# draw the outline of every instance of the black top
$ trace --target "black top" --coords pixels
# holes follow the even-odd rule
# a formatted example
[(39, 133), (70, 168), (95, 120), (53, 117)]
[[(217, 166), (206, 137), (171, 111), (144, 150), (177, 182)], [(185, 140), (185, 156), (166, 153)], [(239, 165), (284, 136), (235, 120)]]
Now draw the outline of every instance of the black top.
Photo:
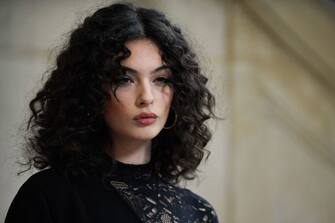
[(216, 214), (212, 206), (203, 198), (187, 189), (175, 186), (165, 181), (152, 171), (152, 165), (150, 162), (146, 164), (126, 164), (110, 158), (110, 161), (114, 164), (113, 173), (106, 177), (100, 177), (96, 175), (91, 175), (87, 177), (76, 177), (70, 178), (53, 169), (49, 169), (43, 170), (33, 175), (23, 184), (13, 200), (6, 217), (5, 223), (15, 223), (19, 222), (32, 223), (92, 223), (122, 223), (138, 223), (143, 222), (147, 223), (156, 222), (168, 223), (203, 222), (218, 222)]

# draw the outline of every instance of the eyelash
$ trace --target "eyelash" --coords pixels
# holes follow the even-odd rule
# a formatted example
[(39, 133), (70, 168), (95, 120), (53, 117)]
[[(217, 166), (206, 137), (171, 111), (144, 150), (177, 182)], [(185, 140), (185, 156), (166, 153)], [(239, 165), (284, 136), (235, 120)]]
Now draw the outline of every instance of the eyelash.
[[(117, 80), (117, 84), (120, 85), (126, 85), (132, 82), (132, 79), (126, 76), (124, 76)], [(171, 78), (162, 76), (159, 77), (155, 79), (155, 81), (157, 80), (165, 85), (170, 84), (168, 83), (172, 83)]]

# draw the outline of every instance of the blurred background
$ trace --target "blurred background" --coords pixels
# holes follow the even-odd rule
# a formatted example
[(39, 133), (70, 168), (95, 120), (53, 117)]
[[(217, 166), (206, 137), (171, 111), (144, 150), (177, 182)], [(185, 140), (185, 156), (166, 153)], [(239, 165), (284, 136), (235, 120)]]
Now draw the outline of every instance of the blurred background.
[[(131, 1), (137, 5), (155, 8), (165, 12), (172, 22), (180, 26), (198, 54), (209, 79), (209, 83), (217, 101), (217, 114), (226, 120), (209, 122), (214, 136), (208, 147), (211, 152), (209, 159), (200, 166), (199, 179), (185, 184), (188, 188), (206, 198), (214, 207), (222, 223), (331, 223), (335, 221), (335, 46), (335, 1), (327, 0), (205, 0), (139, 0)], [(1, 0), (0, 5), (0, 175), (0, 222), (4, 219), (10, 203), (20, 186), (34, 171), (17, 176), (20, 166), (14, 162), (19, 160), (25, 124), (28, 114), (28, 103), (44, 81), (42, 77), (52, 66), (59, 49), (67, 38), (70, 31), (97, 9), (115, 1), (71, 0), (35, 0), (17, 1)]]

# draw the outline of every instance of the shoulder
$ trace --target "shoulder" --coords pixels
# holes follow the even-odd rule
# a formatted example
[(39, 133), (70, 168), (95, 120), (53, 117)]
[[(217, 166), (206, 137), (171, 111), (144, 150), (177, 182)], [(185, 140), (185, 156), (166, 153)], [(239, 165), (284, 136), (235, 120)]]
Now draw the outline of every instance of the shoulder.
[(25, 198), (29, 197), (34, 199), (39, 197), (45, 199), (50, 200), (50, 198), (56, 199), (60, 197), (64, 197), (64, 195), (69, 193), (72, 191), (72, 187), (67, 177), (63, 174), (53, 169), (44, 169), (34, 174), (27, 179), (22, 185), (17, 193), (16, 197), (20, 198)]
[(48, 199), (54, 196), (58, 196), (62, 193), (61, 190), (57, 189), (63, 183), (54, 183), (57, 182), (64, 182), (64, 180), (58, 180), (62, 178), (60, 174), (51, 169), (47, 169), (36, 173), (29, 177), (23, 184), (15, 196), (11, 204), (7, 213), (5, 223), (20, 222), (50, 222), (50, 205), (55, 199)]
[(64, 176), (54, 169), (50, 168), (46, 169), (44, 169), (30, 176), (25, 183), (26, 184), (43, 184), (47, 181), (58, 181), (59, 179), (64, 177)]
[(190, 205), (191, 205), (194, 210), (201, 216), (202, 221), (206, 222), (210, 222), (217, 223), (218, 219), (217, 214), (213, 206), (203, 197), (197, 194), (186, 188), (180, 188), (183, 192), (185, 201)]
[(29, 190), (38, 189), (45, 189), (43, 190), (49, 189), (56, 188), (66, 183), (66, 177), (62, 174), (53, 169), (44, 169), (34, 174), (27, 179), (21, 187), (20, 189), (25, 189)]
[(71, 205), (71, 202), (74, 202), (77, 195), (76, 189), (71, 182), (68, 177), (60, 172), (50, 168), (51, 169), (45, 169), (38, 172), (29, 177), (21, 186), (15, 196), (11, 204), (10, 213), (16, 212), (21, 209), (22, 211), (28, 207), (32, 208), (35, 206), (36, 208), (43, 209), (45, 213), (52, 209), (57, 209), (62, 206)]

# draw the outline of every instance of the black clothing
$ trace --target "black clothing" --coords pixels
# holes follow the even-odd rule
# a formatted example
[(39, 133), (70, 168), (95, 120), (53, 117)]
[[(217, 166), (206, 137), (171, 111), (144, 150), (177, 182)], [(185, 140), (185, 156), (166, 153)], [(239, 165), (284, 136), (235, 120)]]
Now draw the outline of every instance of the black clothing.
[(77, 177), (69, 178), (52, 168), (40, 171), (32, 176), (23, 184), (13, 200), (6, 217), (5, 223), (16, 223), (20, 222), (31, 223), (108, 223), (138, 223), (143, 222), (147, 223), (156, 222), (168, 223), (203, 222), (218, 222), (216, 214), (213, 208), (206, 200), (187, 189), (181, 188), (173, 185), (161, 179), (158, 175), (153, 172), (151, 163), (138, 165), (126, 164), (110, 158), (115, 165), (115, 171), (108, 176), (103, 178), (96, 175), (92, 175), (85, 177)]

